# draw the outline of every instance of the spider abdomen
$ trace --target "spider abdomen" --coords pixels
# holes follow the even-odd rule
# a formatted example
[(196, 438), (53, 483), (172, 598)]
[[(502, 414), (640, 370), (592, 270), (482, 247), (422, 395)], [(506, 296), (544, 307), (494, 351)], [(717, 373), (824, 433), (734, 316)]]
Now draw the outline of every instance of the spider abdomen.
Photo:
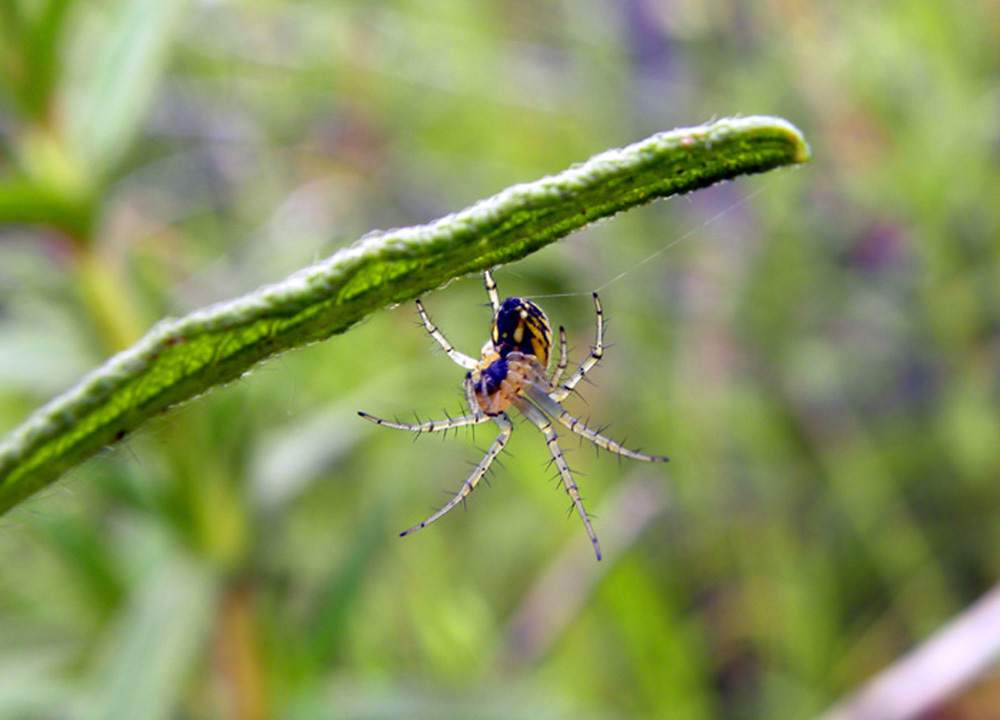
[(548, 367), (552, 344), (552, 333), (550, 324), (543, 310), (535, 303), (523, 298), (513, 297), (505, 299), (495, 314), (492, 330), (492, 340), (496, 353), (505, 360), (510, 352), (518, 352), (524, 355), (533, 355), (544, 369)]

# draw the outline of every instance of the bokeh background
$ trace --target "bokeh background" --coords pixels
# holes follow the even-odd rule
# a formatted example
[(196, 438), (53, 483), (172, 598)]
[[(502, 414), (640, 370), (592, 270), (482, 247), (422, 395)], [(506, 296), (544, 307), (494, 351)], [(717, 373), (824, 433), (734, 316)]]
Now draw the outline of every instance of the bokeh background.
[[(815, 154), (809, 166), (736, 181), (610, 219), (496, 273), (502, 294), (534, 297), (568, 331), (574, 360), (585, 356), (594, 333), (590, 290), (601, 288), (612, 347), (570, 409), (642, 449), (672, 456), (667, 467), (621, 461), (566, 441), (607, 557), (598, 565), (532, 427), (519, 426), (498, 468), (461, 511), (404, 540), (395, 536), (445, 501), (492, 439), (490, 430), (419, 439), (364, 423), (355, 412), (428, 418), (461, 409), (461, 374), (422, 332), (412, 305), (380, 313), (346, 334), (268, 362), (239, 382), (166, 414), (0, 520), (0, 718), (692, 718), (806, 718), (819, 713), (959, 613), (1000, 574), (1000, 3), (659, 0), (463, 0), (325, 1), (7, 0), (0, 5), (0, 433), (140, 334), (156, 320), (238, 295), (334, 252), (372, 229), (420, 223), (657, 131), (729, 115), (780, 114), (802, 128)], [(425, 298), (429, 312), (458, 347), (476, 353), (491, 321), (480, 278), (467, 278)], [(933, 714), (935, 719), (1000, 717), (1000, 674), (993, 672)]]

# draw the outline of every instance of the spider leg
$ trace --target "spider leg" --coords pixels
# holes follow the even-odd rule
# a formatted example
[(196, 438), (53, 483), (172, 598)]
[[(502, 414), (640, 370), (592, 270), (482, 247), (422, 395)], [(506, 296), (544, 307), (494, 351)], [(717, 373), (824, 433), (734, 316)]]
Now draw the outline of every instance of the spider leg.
[(583, 361), (577, 369), (563, 385), (555, 389), (551, 394), (553, 399), (557, 402), (564, 400), (593, 367), (599, 362), (603, 355), (603, 310), (597, 293), (593, 292), (596, 315), (596, 328), (595, 343), (591, 350), (591, 354)]
[(519, 411), (534, 424), (543, 434), (555, 464), (563, 481), (565, 488), (584, 524), (593, 545), (598, 562), (602, 557), (599, 543), (568, 465), (557, 442), (557, 435), (551, 422), (541, 410), (525, 400), (519, 398), (515, 404)]
[(560, 380), (568, 365), (566, 332), (564, 326), (559, 326), (560, 348), (560, 359), (550, 382), (552, 387), (558, 388)]
[(434, 324), (430, 319), (421, 301), (417, 298), (416, 302), (421, 318), (428, 332), (438, 343), (444, 350), (452, 361), (461, 366), (467, 369), (471, 369), (475, 367), (477, 363), (475, 359), (455, 349), (454, 347)]
[(598, 447), (621, 456), (648, 462), (668, 462), (668, 457), (649, 455), (631, 450), (591, 429), (582, 422), (570, 414), (554, 398), (557, 393), (547, 394), (538, 384), (533, 384), (526, 387), (525, 394), (542, 410), (570, 430), (586, 439)]
[[(452, 500), (426, 520), (402, 532), (399, 536), (404, 536), (423, 528), (437, 520), (465, 499), (475, 488), (480, 479), (484, 476), (493, 461), (501, 451), (507, 442), (514, 427), (505, 413), (492, 417), (500, 428), (500, 432), (482, 460)], [(483, 415), (483, 420), (488, 416)]]
[(497, 285), (493, 279), (491, 273), (487, 270), (484, 274), (484, 281), (486, 290), (494, 313), (498, 311), (500, 307)]
[(467, 403), (472, 415), (485, 415), (479, 405), (475, 390), (474, 384), (470, 372), (467, 376), (463, 384)]
[(445, 420), (433, 420), (422, 423), (404, 423), (382, 419), (360, 411), (358, 413), (361, 417), (381, 426), (420, 433), (443, 431), (482, 423), (489, 419), (487, 415), (481, 413), (462, 416)]

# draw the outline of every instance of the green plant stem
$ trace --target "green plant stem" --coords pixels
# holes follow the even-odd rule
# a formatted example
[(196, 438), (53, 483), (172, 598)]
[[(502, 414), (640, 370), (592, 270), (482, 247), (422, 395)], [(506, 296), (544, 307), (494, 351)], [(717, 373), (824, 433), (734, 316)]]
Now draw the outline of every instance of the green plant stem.
[(493, 197), (426, 225), (372, 233), (318, 264), (236, 300), (208, 307), (180, 319), (161, 320), (138, 342), (83, 378), (78, 385), (39, 409), (0, 444), (0, 512), (6, 511), (100, 449), (122, 438), (152, 416), (236, 378), (267, 357), (341, 333), (376, 310), (414, 298), (458, 277), (519, 259), (589, 223), (658, 198), (689, 192), (726, 179), (809, 160), (809, 149), (798, 129), (778, 117), (752, 117), (722, 120), (692, 128), (663, 132), (628, 147), (603, 153), (557, 175), (508, 188)]

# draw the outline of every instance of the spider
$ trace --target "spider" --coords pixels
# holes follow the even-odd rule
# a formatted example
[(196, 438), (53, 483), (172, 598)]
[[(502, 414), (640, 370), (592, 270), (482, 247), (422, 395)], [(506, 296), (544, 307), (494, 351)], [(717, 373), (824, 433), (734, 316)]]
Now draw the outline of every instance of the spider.
[(456, 350), (431, 320), (420, 300), (416, 302), (421, 319), (427, 331), (455, 363), (467, 369), (464, 386), (470, 413), (464, 416), (413, 424), (389, 421), (361, 412), (360, 416), (381, 426), (420, 433), (427, 433), (480, 424), (491, 419), (499, 426), (500, 432), (482, 460), (450, 501), (430, 517), (400, 534), (404, 536), (423, 528), (442, 517), (470, 494), (507, 443), (514, 427), (506, 411), (514, 407), (541, 431), (569, 496), (583, 522), (599, 561), (602, 557), (599, 543), (568, 465), (558, 444), (552, 419), (599, 447), (622, 456), (648, 462), (666, 462), (668, 458), (633, 451), (589, 428), (566, 411), (560, 404), (603, 356), (603, 313), (598, 294), (593, 293), (596, 315), (595, 343), (589, 355), (564, 383), (560, 384), (567, 367), (567, 346), (565, 328), (559, 327), (560, 358), (553, 373), (549, 376), (552, 345), (552, 330), (546, 315), (538, 305), (524, 298), (512, 297), (500, 302), (495, 282), (488, 270), (485, 274), (485, 286), (494, 314), (491, 337), (482, 348), (482, 360), (477, 360)]

